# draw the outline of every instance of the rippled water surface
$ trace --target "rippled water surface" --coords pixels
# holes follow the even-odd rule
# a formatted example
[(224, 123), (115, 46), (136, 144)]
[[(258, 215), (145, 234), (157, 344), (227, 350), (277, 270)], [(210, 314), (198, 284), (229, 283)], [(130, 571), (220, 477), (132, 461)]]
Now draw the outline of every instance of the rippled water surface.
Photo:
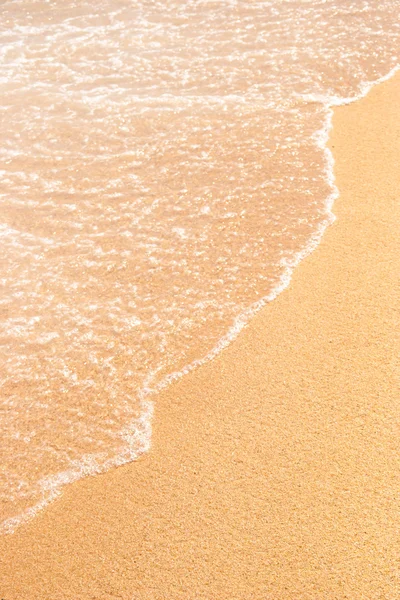
[(1, 368), (0, 421), (2, 430), (0, 496), (3, 530), (9, 531), (52, 498), (63, 483), (132, 459), (149, 448), (151, 415), (146, 393), (168, 381), (168, 374), (182, 372), (228, 341), (263, 299), (270, 300), (286, 285), (292, 268), (317, 242), (333, 215), (329, 211), (334, 194), (329, 156), (324, 147), (331, 105), (364, 93), (366, 86), (388, 73), (398, 63), (399, 37), (399, 1), (299, 0), (295, 1), (193, 0), (101, 0), (59, 1), (13, 0), (0, 3), (0, 131), (1, 135), (0, 236), (0, 362)]

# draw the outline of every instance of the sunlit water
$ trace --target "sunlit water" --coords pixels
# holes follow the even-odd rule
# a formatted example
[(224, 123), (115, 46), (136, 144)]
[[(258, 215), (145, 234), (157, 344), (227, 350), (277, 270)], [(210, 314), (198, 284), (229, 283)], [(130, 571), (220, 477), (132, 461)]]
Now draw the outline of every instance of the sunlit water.
[(297, 0), (249, 1), (66, 0), (62, 1), (11, 0), (0, 6), (0, 79), (1, 149), (0, 276), (1, 451), (0, 497), (4, 531), (9, 531), (55, 496), (63, 483), (132, 459), (149, 448), (151, 415), (150, 393), (226, 345), (261, 304), (272, 299), (287, 285), (292, 268), (315, 246), (333, 217), (330, 209), (335, 195), (330, 157), (324, 146), (330, 121), (330, 105), (358, 96), (397, 65), (400, 33), (398, 1)]

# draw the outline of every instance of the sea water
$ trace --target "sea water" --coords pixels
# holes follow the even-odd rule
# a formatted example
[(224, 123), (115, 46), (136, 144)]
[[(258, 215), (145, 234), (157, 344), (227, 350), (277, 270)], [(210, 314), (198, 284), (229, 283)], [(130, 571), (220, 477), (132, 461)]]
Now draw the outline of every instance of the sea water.
[(134, 459), (151, 445), (151, 413), (157, 390), (215, 354), (235, 337), (253, 313), (287, 287), (293, 267), (317, 245), (324, 231), (334, 220), (331, 208), (336, 195), (331, 156), (326, 147), (332, 106), (363, 96), (371, 85), (394, 72), (399, 60), (399, 3), (395, 0), (134, 0), (7, 0), (0, 6), (0, 257), (0, 420), (1, 432), (0, 512), (3, 532), (11, 532), (57, 495), (65, 483)]

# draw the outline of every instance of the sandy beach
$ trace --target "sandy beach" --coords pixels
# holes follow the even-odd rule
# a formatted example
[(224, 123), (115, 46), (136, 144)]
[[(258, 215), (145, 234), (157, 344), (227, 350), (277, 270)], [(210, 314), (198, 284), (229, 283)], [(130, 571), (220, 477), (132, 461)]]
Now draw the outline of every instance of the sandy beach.
[(364, 99), (335, 110), (331, 142), (340, 197), (333, 208), (338, 220), (326, 233), (319, 248), (296, 269), (290, 287), (253, 319), (234, 342), (212, 361), (172, 385), (156, 398), (151, 451), (133, 464), (67, 486), (60, 498), (13, 534), (0, 538), (0, 598), (7, 600), (339, 600), (398, 600), (400, 593), (400, 404), (399, 400), (400, 218), (400, 75), (374, 88)]

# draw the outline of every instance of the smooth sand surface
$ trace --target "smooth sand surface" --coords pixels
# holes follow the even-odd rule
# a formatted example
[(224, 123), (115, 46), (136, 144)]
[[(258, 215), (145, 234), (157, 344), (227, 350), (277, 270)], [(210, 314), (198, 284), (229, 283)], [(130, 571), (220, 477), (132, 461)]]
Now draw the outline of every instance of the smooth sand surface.
[(331, 143), (336, 160), (336, 173), (341, 195), (334, 208), (339, 220), (326, 232), (322, 244), (296, 271), (290, 288), (257, 315), (234, 343), (216, 359), (174, 384), (157, 398), (152, 451), (135, 463), (66, 487), (62, 497), (13, 535), (0, 538), (0, 598), (31, 600), (137, 600), (304, 600), (371, 600), (400, 598), (400, 326), (400, 76), (373, 89), (367, 98), (336, 110)]

